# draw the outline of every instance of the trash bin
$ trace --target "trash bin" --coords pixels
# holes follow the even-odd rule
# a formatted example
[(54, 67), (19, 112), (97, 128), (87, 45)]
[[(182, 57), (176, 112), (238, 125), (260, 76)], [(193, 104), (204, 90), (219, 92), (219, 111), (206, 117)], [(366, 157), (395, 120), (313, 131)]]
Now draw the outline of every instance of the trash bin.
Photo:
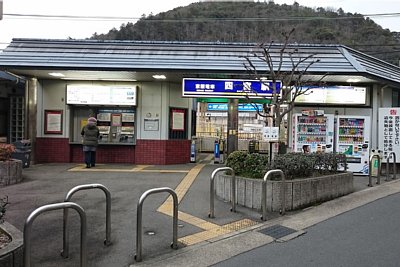
[(15, 152), (13, 152), (11, 157), (15, 159), (21, 160), (23, 164), (23, 168), (27, 168), (30, 166), (31, 156), (31, 144), (30, 140), (21, 140), (16, 142), (12, 144), (15, 146)]
[(249, 141), (249, 145), (248, 149), (249, 153), (259, 153), (259, 141), (257, 140), (251, 140)]

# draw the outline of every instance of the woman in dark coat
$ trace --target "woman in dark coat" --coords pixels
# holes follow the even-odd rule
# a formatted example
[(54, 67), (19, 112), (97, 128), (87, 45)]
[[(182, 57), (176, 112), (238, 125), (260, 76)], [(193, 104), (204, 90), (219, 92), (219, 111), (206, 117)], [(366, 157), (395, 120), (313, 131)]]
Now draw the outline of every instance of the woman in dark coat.
[(97, 126), (97, 122), (96, 118), (92, 117), (91, 116), (88, 120), (87, 125), (82, 128), (81, 134), (83, 138), (83, 147), (84, 155), (86, 166), (86, 168), (94, 167), (96, 162), (96, 149), (98, 144), (99, 130)]

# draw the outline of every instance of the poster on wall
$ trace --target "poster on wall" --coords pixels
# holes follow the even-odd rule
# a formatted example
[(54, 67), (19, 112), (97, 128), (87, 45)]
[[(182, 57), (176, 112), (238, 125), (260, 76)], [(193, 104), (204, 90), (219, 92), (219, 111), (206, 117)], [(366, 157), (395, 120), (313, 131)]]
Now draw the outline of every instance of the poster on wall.
[(45, 110), (45, 126), (44, 133), (47, 134), (62, 134), (62, 117), (63, 111), (61, 110)]
[(147, 131), (158, 131), (159, 129), (159, 119), (144, 119), (144, 130)]
[(175, 131), (183, 131), (185, 130), (184, 123), (184, 111), (182, 110), (172, 110), (172, 130)]
[(100, 121), (104, 121), (108, 122), (111, 121), (111, 113), (98, 113), (97, 116), (97, 120)]
[(133, 113), (122, 113), (122, 122), (134, 122), (135, 120), (135, 114)]
[(121, 120), (121, 114), (112, 114), (111, 119), (111, 126), (120, 126), (122, 125)]
[[(396, 155), (396, 162), (399, 162), (400, 156), (400, 108), (379, 108), (379, 117), (378, 124), (379, 134), (378, 138), (379, 140), (379, 150), (383, 151), (383, 161), (386, 162), (389, 155), (393, 151)], [(390, 158), (391, 162), (393, 162), (393, 158)]]

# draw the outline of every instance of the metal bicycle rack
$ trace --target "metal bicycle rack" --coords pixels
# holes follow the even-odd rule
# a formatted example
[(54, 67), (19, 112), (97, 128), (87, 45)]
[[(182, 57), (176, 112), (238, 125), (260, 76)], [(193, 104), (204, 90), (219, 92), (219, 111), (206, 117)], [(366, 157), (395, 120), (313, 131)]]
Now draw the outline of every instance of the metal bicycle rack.
[(395, 152), (390, 152), (387, 157), (386, 172), (386, 181), (389, 181), (389, 170), (390, 158), (393, 154), (393, 178), (391, 179), (396, 179), (397, 173), (396, 159), (396, 155)]
[[(80, 185), (73, 188), (66, 194), (64, 201), (68, 203), (71, 199), (74, 193), (82, 190), (97, 189), (101, 189), (105, 193), (106, 199), (106, 238), (104, 241), (104, 245), (108, 246), (111, 245), (111, 194), (109, 190), (105, 186), (101, 184), (87, 184), (83, 185)], [(63, 248), (61, 252), (62, 257), (67, 258), (69, 255), (69, 242), (68, 219), (68, 209), (64, 209), (63, 224)]]
[(87, 267), (87, 229), (86, 214), (83, 208), (77, 204), (72, 202), (61, 202), (63, 203), (58, 203), (46, 205), (38, 208), (31, 213), (26, 220), (24, 228), (23, 236), (24, 244), (24, 267), (30, 267), (31, 265), (30, 261), (31, 255), (31, 232), (33, 221), (42, 213), (49, 211), (61, 209), (67, 209), (71, 208), (76, 210), (79, 214), (81, 222), (81, 228), (80, 251), (80, 267)]
[(369, 166), (369, 182), (368, 186), (370, 187), (374, 186), (372, 184), (372, 162), (374, 158), (377, 158), (378, 162), (377, 173), (377, 184), (380, 184), (381, 177), (380, 179), (381, 171), (381, 160), (379, 155), (373, 155), (370, 157)]
[(232, 206), (231, 211), (236, 212), (236, 182), (235, 173), (233, 169), (229, 167), (222, 167), (214, 170), (212, 173), (210, 181), (210, 203), (209, 218), (215, 218), (214, 213), (214, 179), (217, 173), (223, 171), (230, 171), (231, 173), (232, 180), (231, 181), (232, 186), (231, 187), (231, 198)]
[(157, 193), (168, 192), (172, 196), (173, 200), (173, 241), (171, 246), (174, 250), (178, 248), (177, 244), (178, 226), (178, 197), (176, 193), (173, 189), (166, 187), (156, 188), (148, 190), (142, 194), (137, 205), (137, 218), (136, 241), (136, 254), (134, 257), (137, 262), (142, 262), (142, 219), (143, 215), (142, 211), (143, 207), (143, 202), (149, 195)]
[(262, 215), (261, 219), (266, 222), (267, 212), (267, 188), (266, 190), (267, 182), (268, 178), (273, 174), (276, 173), (280, 174), (282, 183), (281, 193), (283, 198), (282, 202), (281, 213), (283, 215), (285, 214), (286, 200), (286, 183), (285, 176), (282, 170), (277, 169), (275, 170), (269, 170), (265, 175), (263, 179), (262, 186), (262, 199), (261, 203), (262, 207)]

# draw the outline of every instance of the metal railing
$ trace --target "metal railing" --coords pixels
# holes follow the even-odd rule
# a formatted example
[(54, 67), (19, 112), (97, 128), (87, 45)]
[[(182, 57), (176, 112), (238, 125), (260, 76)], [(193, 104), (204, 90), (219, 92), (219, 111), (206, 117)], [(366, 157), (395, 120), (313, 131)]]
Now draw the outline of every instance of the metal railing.
[[(105, 193), (106, 199), (106, 237), (103, 244), (107, 246), (111, 245), (111, 194), (109, 190), (105, 186), (101, 184), (86, 184), (84, 185), (80, 185), (73, 188), (66, 194), (64, 201), (68, 203), (71, 199), (74, 193), (82, 190), (97, 189), (101, 189)], [(62, 257), (67, 258), (69, 255), (69, 246), (68, 213), (68, 209), (64, 209), (63, 222), (63, 249), (61, 252)]]
[(236, 212), (236, 182), (235, 173), (233, 169), (229, 167), (220, 167), (222, 168), (218, 168), (213, 171), (210, 180), (210, 201), (209, 218), (215, 218), (214, 213), (214, 185), (214, 180), (217, 173), (223, 171), (230, 171), (232, 179), (231, 180), (231, 200), (232, 204), (231, 211)]
[(275, 170), (269, 170), (265, 175), (263, 179), (262, 186), (262, 198), (261, 202), (262, 208), (262, 215), (261, 219), (266, 222), (267, 212), (267, 181), (270, 176), (275, 173), (278, 173), (281, 177), (282, 184), (281, 187), (282, 203), (281, 210), (281, 214), (283, 215), (285, 214), (286, 200), (286, 183), (285, 176), (282, 170), (277, 169)]
[(79, 214), (81, 222), (81, 228), (80, 251), (80, 267), (86, 267), (87, 265), (87, 233), (87, 229), (86, 214), (83, 208), (77, 204), (72, 202), (61, 202), (63, 203), (58, 203), (46, 205), (38, 208), (31, 213), (26, 220), (24, 228), (23, 236), (24, 242), (24, 267), (31, 267), (31, 232), (33, 221), (42, 213), (49, 211), (61, 209), (67, 209), (71, 208), (76, 210)]
[(173, 189), (166, 187), (161, 188), (156, 188), (148, 190), (142, 194), (138, 202), (137, 207), (137, 217), (136, 240), (136, 254), (134, 257), (137, 262), (142, 261), (142, 219), (143, 215), (142, 211), (143, 207), (143, 202), (149, 195), (157, 193), (168, 192), (172, 196), (173, 200), (173, 241), (171, 246), (174, 250), (178, 248), (177, 244), (178, 226), (178, 198), (176, 193)]
[(390, 176), (389, 171), (390, 159), (392, 155), (393, 157), (393, 175), (392, 179), (396, 179), (397, 173), (396, 159), (396, 155), (395, 152), (390, 152), (387, 157), (386, 170), (386, 181), (389, 181), (389, 176)]
[(369, 167), (369, 182), (368, 186), (370, 187), (374, 186), (372, 184), (372, 163), (375, 157), (376, 158), (377, 158), (378, 163), (377, 170), (377, 184), (380, 184), (381, 180), (380, 176), (381, 174), (381, 160), (379, 155), (377, 154), (370, 156)]

